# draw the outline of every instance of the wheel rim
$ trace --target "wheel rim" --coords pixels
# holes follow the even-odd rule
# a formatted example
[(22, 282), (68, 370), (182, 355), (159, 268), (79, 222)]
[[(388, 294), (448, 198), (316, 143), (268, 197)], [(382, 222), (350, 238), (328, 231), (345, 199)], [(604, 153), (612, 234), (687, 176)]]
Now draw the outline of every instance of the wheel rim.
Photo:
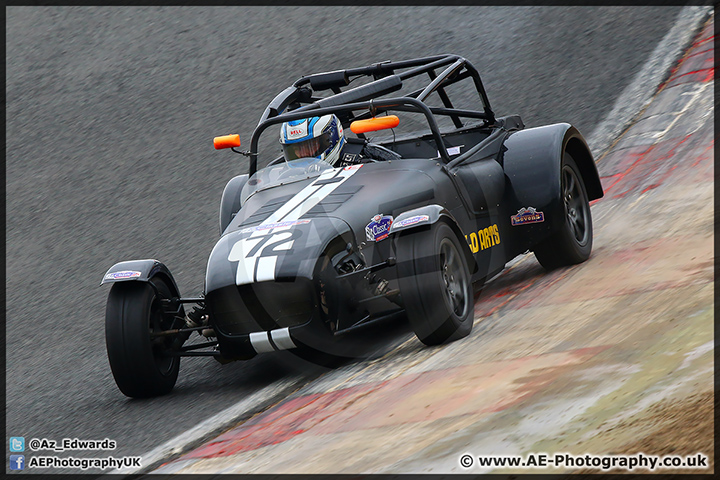
[(562, 182), (563, 196), (566, 218), (572, 234), (578, 244), (583, 245), (587, 243), (589, 235), (588, 226), (589, 211), (587, 201), (579, 179), (574, 170), (566, 164), (563, 169)]
[(468, 307), (467, 287), (469, 282), (459, 253), (457, 249), (450, 239), (445, 238), (441, 243), (440, 248), (441, 272), (444, 283), (444, 294), (455, 315), (461, 318), (464, 317)]
[[(172, 348), (173, 336), (155, 337), (151, 342), (152, 352), (154, 360), (159, 372), (163, 375), (168, 375), (172, 374), (176, 362), (178, 358), (167, 354), (168, 351)], [(156, 295), (152, 302), (150, 317), (150, 334), (152, 339), (152, 333), (170, 329), (172, 326), (172, 319), (168, 319), (164, 314), (159, 298)]]

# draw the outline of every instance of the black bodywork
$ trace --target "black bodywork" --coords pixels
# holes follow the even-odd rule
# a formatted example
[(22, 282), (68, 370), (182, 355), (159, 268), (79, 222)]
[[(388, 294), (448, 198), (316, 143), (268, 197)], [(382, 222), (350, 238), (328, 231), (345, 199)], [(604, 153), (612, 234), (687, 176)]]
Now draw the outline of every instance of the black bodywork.
[[(155, 260), (123, 262), (110, 269), (103, 282), (150, 281), (154, 275), (163, 275), (177, 297), (168, 301), (168, 309), (176, 311), (184, 303), (196, 303), (202, 325), (211, 334), (210, 351), (185, 351), (177, 354), (204, 354), (218, 356), (221, 360), (246, 359), (266, 351), (307, 348), (339, 356), (353, 356), (352, 332), (363, 325), (404, 314), (404, 303), (397, 279), (398, 238), (427, 230), (438, 222), (446, 222), (461, 240), (476, 291), (511, 259), (549, 238), (565, 221), (560, 179), (563, 155), (569, 154), (578, 165), (589, 201), (603, 196), (594, 160), (581, 133), (566, 122), (527, 129), (518, 115), (495, 117), (477, 71), (466, 59), (455, 55), (443, 55), (305, 76), (278, 95), (266, 108), (252, 136), (249, 151), (241, 152), (249, 158), (248, 173), (232, 179), (223, 193), (220, 216), (222, 235), (208, 258), (204, 298), (182, 299), (167, 268)], [(400, 155), (396, 159), (381, 161), (368, 160), (332, 168), (306, 169), (305, 178), (276, 182), (266, 188), (257, 185), (261, 172), (260, 136), (268, 129), (275, 136), (282, 122), (330, 113), (339, 116), (349, 137), (351, 122), (391, 114), (413, 114), (425, 119), (426, 129), (415, 134), (391, 135), (372, 140)], [(474, 110), (454, 107), (447, 90), (460, 82), (471, 85), (482, 107)], [(423, 77), (428, 79), (421, 87), (407, 92), (406, 82)], [(284, 168), (282, 159), (273, 159), (266, 168)], [(451, 120), (450, 128), (438, 127), (439, 117)], [(349, 83), (361, 77), (367, 83), (350, 89)], [(368, 139), (361, 133), (348, 149)], [(133, 277), (112, 272), (141, 272)], [(440, 103), (433, 106), (428, 100), (432, 95)]]

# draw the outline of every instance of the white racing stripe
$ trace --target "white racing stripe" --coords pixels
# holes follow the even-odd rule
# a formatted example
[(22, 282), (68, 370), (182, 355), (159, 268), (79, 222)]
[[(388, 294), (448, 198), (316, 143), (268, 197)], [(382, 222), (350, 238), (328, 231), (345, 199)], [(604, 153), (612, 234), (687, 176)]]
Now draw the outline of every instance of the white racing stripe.
[(285, 327), (283, 328), (275, 329), (270, 331), (254, 332), (249, 335), (249, 338), (252, 346), (257, 353), (265, 353), (277, 350), (285, 350), (292, 349), (297, 347), (290, 336), (289, 327)]
[(275, 350), (269, 340), (268, 332), (263, 331), (261, 332), (256, 332), (250, 333), (249, 338), (252, 346), (257, 353), (265, 353), (272, 352)]
[[(236, 284), (241, 285), (257, 282), (274, 280), (277, 261), (277, 256), (269, 255), (262, 255), (264, 248), (269, 244), (276, 244), (273, 250), (288, 250), (293, 246), (294, 241), (289, 233), (283, 239), (282, 232), (289, 232), (293, 225), (285, 225), (267, 229), (258, 228), (263, 226), (295, 221), (299, 219), (351, 177), (362, 165), (327, 170), (311, 183), (300, 191), (257, 227), (250, 236), (237, 241), (230, 250), (228, 261), (237, 261)], [(339, 179), (331, 183), (323, 184), (326, 180)], [(286, 238), (287, 241), (277, 244)]]
[(277, 347), (284, 350), (296, 348), (296, 346), (292, 340), (289, 331), (289, 327), (284, 327), (286, 328), (272, 330), (270, 333), (272, 340)]
[(185, 452), (191, 445), (196, 445), (204, 439), (208, 439), (235, 425), (237, 419), (257, 410), (277, 399), (282, 398), (290, 394), (305, 383), (305, 378), (295, 374), (277, 381), (249, 395), (233, 405), (201, 422), (194, 427), (170, 439), (152, 450), (141, 454), (143, 467), (116, 469), (108, 473), (119, 479), (123, 479), (130, 475), (136, 475), (151, 468), (156, 468), (167, 459)]
[[(312, 196), (313, 193), (322, 188), (322, 185), (317, 185), (317, 183), (333, 178), (338, 174), (340, 169), (329, 169), (325, 171), (316, 179), (312, 183), (308, 185), (289, 200), (264, 221), (259, 226), (263, 226), (267, 224), (279, 223), (284, 220), (285, 220), (289, 213), (293, 210), (300, 204)], [(289, 217), (287, 220), (291, 220)]]
[(274, 274), (277, 261), (277, 256), (271, 256), (267, 257), (260, 257), (257, 261), (257, 272), (255, 276), (255, 281), (257, 282), (270, 281), (275, 279)]

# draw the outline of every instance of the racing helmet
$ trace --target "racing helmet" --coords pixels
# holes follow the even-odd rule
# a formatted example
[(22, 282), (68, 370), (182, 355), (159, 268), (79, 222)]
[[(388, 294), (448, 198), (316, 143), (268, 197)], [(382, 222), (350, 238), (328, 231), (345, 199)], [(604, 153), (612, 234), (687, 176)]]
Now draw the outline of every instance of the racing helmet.
[(332, 165), (340, 158), (341, 151), (346, 141), (341, 123), (338, 117), (334, 113), (319, 117), (314, 117), (286, 122), (282, 124), (280, 135), (280, 141), (285, 159), (289, 161), (306, 157), (313, 157)]

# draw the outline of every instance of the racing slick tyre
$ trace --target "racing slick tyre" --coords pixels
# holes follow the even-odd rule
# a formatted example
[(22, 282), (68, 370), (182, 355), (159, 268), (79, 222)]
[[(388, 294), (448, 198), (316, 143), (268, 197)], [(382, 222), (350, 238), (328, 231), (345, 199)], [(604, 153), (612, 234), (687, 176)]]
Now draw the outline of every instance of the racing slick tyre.
[(561, 170), (561, 191), (564, 215), (564, 222), (559, 230), (534, 248), (535, 255), (540, 264), (547, 270), (580, 263), (588, 259), (591, 252), (593, 236), (591, 215), (587, 192), (579, 170), (574, 160), (570, 154), (565, 152), (563, 156), (563, 162)]
[(167, 394), (172, 390), (176, 382), (179, 370), (180, 357), (166, 354), (178, 340), (176, 336), (151, 337), (153, 332), (179, 327), (172, 316), (164, 313), (160, 299), (172, 297), (166, 282), (153, 277), (152, 282), (155, 287), (146, 282), (131, 281), (114, 283), (109, 294), (106, 310), (106, 344), (110, 366), (117, 385), (125, 396), (136, 398), (145, 398)]
[(427, 345), (436, 345), (456, 340), (467, 336), (472, 329), (474, 313), (474, 299), (468, 262), (457, 236), (447, 224), (441, 221), (435, 224), (428, 230), (405, 233), (398, 238), (397, 251), (398, 278), (400, 293), (410, 325), (420, 341)]

